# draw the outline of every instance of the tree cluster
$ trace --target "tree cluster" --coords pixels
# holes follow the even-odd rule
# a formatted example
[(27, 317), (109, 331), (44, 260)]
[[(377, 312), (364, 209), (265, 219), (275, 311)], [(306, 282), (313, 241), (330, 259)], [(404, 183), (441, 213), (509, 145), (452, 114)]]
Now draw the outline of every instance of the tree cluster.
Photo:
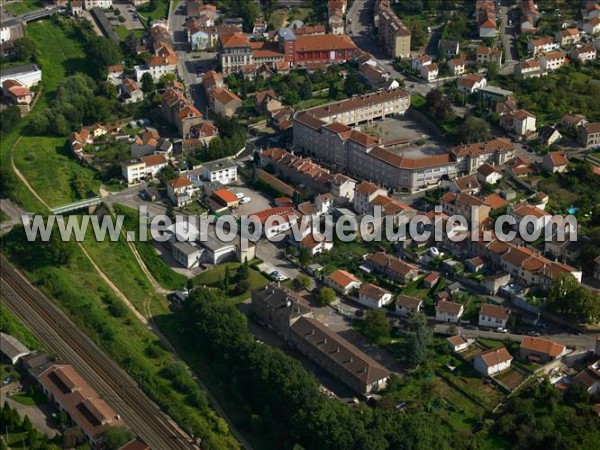
[(600, 295), (580, 284), (573, 275), (568, 273), (560, 276), (553, 280), (548, 296), (548, 300), (547, 307), (551, 310), (565, 315), (571, 318), (588, 323), (596, 323), (600, 321)]
[(230, 374), (229, 384), (233, 395), (244, 404), (250, 426), (268, 436), (277, 448), (290, 448), (295, 444), (307, 449), (400, 449), (423, 450), (432, 448), (449, 449), (446, 433), (430, 414), (403, 414), (392, 406), (375, 409), (362, 405), (351, 408), (336, 400), (329, 399), (319, 393), (317, 381), (300, 363), (277, 349), (256, 343), (248, 333), (246, 319), (238, 309), (212, 290), (195, 289), (180, 313), (190, 335), (190, 342), (202, 342), (203, 349), (215, 364), (222, 365), (224, 374)]
[[(49, 438), (35, 429), (27, 415), (21, 419), (16, 409), (11, 408), (6, 400), (0, 412), (0, 421), (3, 425), (2, 434), (7, 433), (25, 433), (23, 440), (29, 449), (34, 450), (59, 450), (61, 447), (50, 442)], [(6, 449), (8, 448), (4, 439), (4, 435), (0, 439), (0, 449)], [(17, 445), (21, 445), (20, 441)]]
[(453, 110), (450, 101), (447, 96), (443, 94), (441, 90), (437, 89), (432, 89), (426, 96), (426, 105), (429, 112), (435, 119), (445, 121), (451, 120), (454, 116)]
[(587, 404), (588, 396), (584, 389), (580, 386), (575, 384), (569, 387), (563, 394), (558, 390), (547, 380), (543, 380), (540, 384), (532, 386), (519, 394), (509, 398), (507, 408), (495, 423), (494, 431), (510, 442), (510, 447), (516, 450), (530, 450), (596, 448), (600, 447), (600, 419), (594, 415), (592, 408)]
[(96, 95), (98, 88), (94, 80), (87, 76), (79, 73), (64, 79), (59, 85), (51, 105), (31, 120), (29, 131), (33, 134), (38, 135), (50, 134), (54, 135), (65, 136), (85, 125), (106, 121), (111, 115), (111, 101), (105, 97)]
[(223, 117), (216, 117), (215, 124), (219, 130), (219, 135), (211, 140), (208, 146), (204, 146), (201, 150), (193, 155), (201, 161), (209, 161), (222, 158), (233, 155), (245, 146), (246, 138), (246, 129), (234, 119), (230, 119)]

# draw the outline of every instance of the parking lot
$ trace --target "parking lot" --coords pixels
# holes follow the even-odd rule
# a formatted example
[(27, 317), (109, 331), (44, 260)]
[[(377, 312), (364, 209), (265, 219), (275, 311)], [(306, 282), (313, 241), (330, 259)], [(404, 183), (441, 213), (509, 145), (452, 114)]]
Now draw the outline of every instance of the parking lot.
[[(142, 23), (137, 16), (137, 12), (129, 11), (133, 8), (131, 4), (127, 2), (114, 2), (113, 7), (120, 10), (120, 15), (125, 18), (125, 22), (118, 22), (118, 18), (116, 22), (113, 22), (113, 25), (120, 25), (130, 30), (143, 29), (144, 27)], [(112, 22), (112, 15), (108, 15)]]
[(252, 200), (248, 203), (242, 204), (236, 209), (235, 214), (237, 216), (248, 216), (254, 213), (268, 209), (273, 207), (271, 200), (260, 192), (243, 185), (239, 186), (233, 186), (229, 189), (235, 193), (242, 193), (246, 197), (248, 197)]

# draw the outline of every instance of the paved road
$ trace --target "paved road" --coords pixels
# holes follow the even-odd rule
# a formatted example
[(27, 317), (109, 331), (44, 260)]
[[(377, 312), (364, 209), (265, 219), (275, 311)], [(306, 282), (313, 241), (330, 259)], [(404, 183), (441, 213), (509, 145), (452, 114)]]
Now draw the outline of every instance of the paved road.
[[(539, 337), (554, 341), (563, 345), (577, 347), (586, 350), (594, 350), (598, 334), (584, 334), (578, 335), (561, 332), (559, 333), (545, 333)], [(473, 338), (478, 337), (489, 338), (498, 340), (502, 340), (506, 339), (517, 342), (521, 342), (525, 335), (510, 333), (500, 333), (493, 331), (467, 329), (463, 327), (458, 327), (457, 332), (466, 337)], [(444, 333), (448, 332), (449, 325), (445, 324), (437, 324), (435, 327), (435, 332)]]
[(355, 0), (348, 11), (347, 16), (347, 29), (350, 36), (358, 47), (365, 51), (369, 52), (377, 61), (380, 67), (394, 78), (405, 80), (407, 89), (412, 92), (416, 92), (425, 96), (432, 90), (438, 87), (453, 78), (449, 78), (431, 83), (426, 83), (421, 80), (406, 76), (397, 70), (389, 56), (385, 54), (377, 39), (372, 35), (371, 31), (374, 21), (373, 12), (374, 0)]
[(142, 391), (128, 374), (71, 322), (64, 312), (13, 268), (5, 257), (1, 256), (1, 284), (4, 306), (10, 310), (27, 326), (49, 351), (73, 366), (122, 417), (133, 430), (153, 448), (162, 449), (192, 449), (197, 448), (188, 442), (188, 436), (175, 425)]

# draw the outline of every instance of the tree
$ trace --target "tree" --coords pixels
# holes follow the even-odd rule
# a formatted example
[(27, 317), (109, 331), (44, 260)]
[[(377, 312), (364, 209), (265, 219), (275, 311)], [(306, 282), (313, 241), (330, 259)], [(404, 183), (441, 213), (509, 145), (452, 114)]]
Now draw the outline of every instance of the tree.
[(343, 90), (347, 97), (350, 97), (354, 95), (364, 93), (365, 89), (364, 84), (360, 82), (356, 73), (351, 71), (346, 77), (344, 81)]
[(311, 283), (311, 278), (308, 276), (304, 274), (299, 274), (293, 281), (293, 287), (297, 290), (307, 289), (310, 287)]
[(37, 50), (35, 41), (31, 37), (26, 36), (19, 39), (14, 42), (14, 58), (18, 61), (35, 61), (37, 58)]
[(292, 106), (300, 102), (300, 96), (298, 92), (295, 88), (290, 88), (285, 91), (283, 98), (283, 102), (288, 105), (292, 105)]
[(594, 292), (580, 284), (571, 273), (566, 273), (556, 278), (552, 281), (548, 296), (548, 308), (556, 312), (575, 318), (582, 320), (588, 323), (594, 323), (600, 320), (600, 296)]
[(139, 40), (134, 33), (129, 33), (123, 41), (121, 41), (121, 46), (124, 53), (131, 58), (137, 58), (137, 47), (139, 44)]
[(167, 203), (165, 215), (170, 219), (172, 223), (174, 223), (176, 219), (175, 215), (174, 208), (173, 204), (169, 201)]
[(382, 338), (390, 335), (391, 327), (389, 322), (383, 309), (376, 309), (367, 311), (363, 327), (365, 335), (374, 341), (376, 341)]
[(155, 84), (151, 74), (147, 72), (142, 75), (142, 91), (147, 94), (155, 91)]
[(429, 110), (436, 119), (443, 120), (447, 120), (451, 119), (453, 115), (453, 111), (450, 102), (446, 96), (438, 89), (433, 89), (427, 94), (426, 99), (427, 105)]
[(120, 448), (125, 444), (131, 440), (133, 436), (131, 432), (128, 428), (124, 427), (120, 427), (112, 426), (114, 427), (109, 427), (104, 431), (102, 433), (99, 439), (100, 445), (100, 449), (105, 450), (116, 450)]
[(459, 132), (462, 142), (471, 143), (485, 140), (491, 136), (491, 131), (490, 126), (485, 120), (471, 116), (467, 116), (464, 121), (461, 127)]
[(492, 61), (488, 65), (487, 75), (488, 81), (494, 81), (498, 76), (498, 74), (499, 68), (497, 63)]
[(250, 1), (242, 1), (240, 7), (240, 15), (243, 20), (244, 30), (247, 32), (252, 32), (254, 25), (259, 12), (256, 2)]
[(242, 264), (239, 268), (237, 273), (236, 278), (239, 281), (244, 280), (248, 280), (249, 276), (249, 265), (246, 257), (244, 261)]
[(304, 266), (309, 263), (311, 259), (311, 255), (309, 250), (305, 247), (301, 247), (300, 249), (299, 256), (299, 262), (301, 266)]
[(318, 291), (317, 302), (321, 305), (329, 305), (333, 303), (336, 299), (336, 295), (335, 291), (331, 288), (327, 287), (323, 287)]
[(15, 105), (13, 105), (0, 112), (0, 131), (3, 133), (8, 133), (14, 129), (19, 122), (21, 118), (21, 114), (19, 108)]
[(301, 87), (301, 89), (300, 96), (302, 100), (307, 100), (313, 97), (312, 96), (313, 87), (309, 77), (307, 75)]
[(330, 80), (328, 87), (328, 97), (333, 100), (337, 99), (339, 95), (339, 91), (336, 80)]
[(411, 367), (416, 367), (427, 359), (427, 348), (430, 338), (430, 332), (427, 326), (427, 317), (422, 313), (419, 312), (415, 313), (411, 313), (408, 317), (408, 326), (409, 332), (407, 342), (407, 358)]
[(85, 437), (83, 433), (79, 427), (75, 426), (68, 428), (64, 434), (63, 443), (65, 448), (74, 448), (81, 444), (85, 443)]

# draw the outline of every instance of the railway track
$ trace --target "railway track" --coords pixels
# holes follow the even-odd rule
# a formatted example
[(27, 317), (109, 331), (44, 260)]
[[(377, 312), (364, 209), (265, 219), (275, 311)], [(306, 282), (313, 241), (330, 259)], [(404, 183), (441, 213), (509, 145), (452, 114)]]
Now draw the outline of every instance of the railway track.
[(65, 313), (9, 264), (3, 254), (1, 258), (0, 285), (4, 305), (29, 327), (33, 333), (47, 349), (74, 367), (115, 410), (138, 436), (142, 438), (152, 449), (162, 450), (198, 449), (188, 441), (188, 436), (165, 414), (146, 395), (123, 369), (105, 353), (67, 317)]

